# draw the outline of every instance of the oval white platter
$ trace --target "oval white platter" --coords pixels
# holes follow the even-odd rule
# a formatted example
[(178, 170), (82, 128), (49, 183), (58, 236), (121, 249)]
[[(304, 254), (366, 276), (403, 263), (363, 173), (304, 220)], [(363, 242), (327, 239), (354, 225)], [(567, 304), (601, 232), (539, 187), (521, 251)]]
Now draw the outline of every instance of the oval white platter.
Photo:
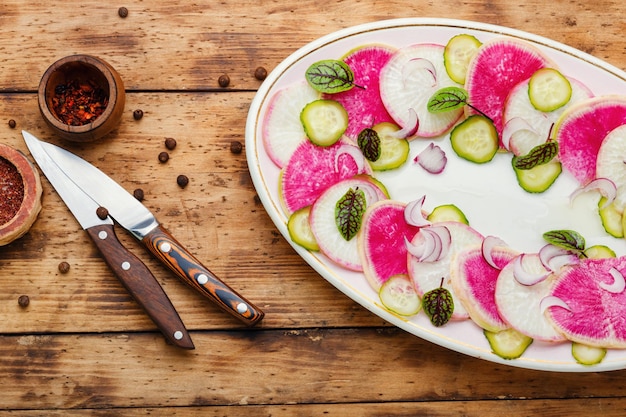
[[(409, 18), (374, 22), (345, 29), (320, 38), (302, 47), (278, 65), (264, 81), (251, 104), (246, 125), (246, 155), (254, 185), (267, 212), (281, 233), (303, 259), (323, 277), (349, 297), (383, 319), (416, 336), (461, 353), (498, 363), (524, 368), (564, 372), (595, 372), (626, 368), (626, 350), (610, 350), (600, 364), (591, 367), (579, 365), (571, 356), (571, 343), (551, 344), (535, 341), (518, 360), (505, 360), (493, 354), (481, 329), (471, 321), (451, 322), (442, 327), (434, 327), (423, 313), (407, 318), (392, 314), (381, 305), (377, 293), (370, 287), (362, 274), (341, 268), (319, 253), (309, 252), (291, 241), (286, 224), (288, 219), (282, 209), (278, 190), (279, 169), (265, 153), (261, 131), (269, 100), (277, 90), (292, 83), (301, 81), (308, 66), (321, 59), (339, 59), (353, 48), (371, 43), (380, 43), (399, 48), (417, 43), (437, 43), (445, 45), (452, 36), (462, 33), (472, 34), (483, 42), (493, 37), (510, 36), (532, 43), (554, 60), (564, 73), (585, 83), (596, 95), (615, 94), (626, 95), (626, 73), (592, 56), (557, 42), (528, 33), (503, 27), (468, 21), (428, 18)], [(612, 238), (605, 233), (595, 212), (598, 199), (581, 198), (571, 207), (568, 196), (578, 186), (572, 176), (564, 172), (546, 193), (532, 195), (519, 188), (510, 165), (510, 158), (498, 156), (487, 165), (472, 164), (457, 157), (451, 149), (447, 135), (433, 140), (445, 150), (449, 161), (444, 174), (436, 176), (427, 173), (412, 163), (413, 158), (432, 140), (413, 140), (408, 162), (398, 170), (376, 174), (389, 190), (391, 199), (408, 202), (426, 194), (425, 210), (441, 204), (455, 204), (464, 211), (472, 226), (485, 236), (494, 235), (503, 239), (512, 247), (521, 251), (536, 252), (545, 243), (541, 236), (543, 232), (556, 229), (574, 229), (585, 237), (588, 245), (601, 244), (609, 246), (619, 255), (626, 255), (626, 240)]]

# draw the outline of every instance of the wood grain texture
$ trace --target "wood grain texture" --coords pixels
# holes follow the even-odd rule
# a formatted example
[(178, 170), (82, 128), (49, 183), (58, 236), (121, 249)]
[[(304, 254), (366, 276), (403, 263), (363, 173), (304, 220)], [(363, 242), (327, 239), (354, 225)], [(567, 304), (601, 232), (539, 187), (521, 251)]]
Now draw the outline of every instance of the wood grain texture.
[[(243, 143), (247, 111), (261, 81), (253, 77), (258, 65), (270, 71), (291, 53), (316, 38), (352, 25), (399, 17), (443, 17), (493, 23), (541, 35), (582, 50), (621, 68), (626, 68), (625, 5), (619, 1), (531, 0), (521, 3), (507, 1), (343, 0), (260, 1), (240, 0), (177, 2), (146, 0), (117, 5), (95, 0), (55, 2), (53, 6), (34, 1), (4, 0), (0, 8), (0, 141), (29, 154), (19, 132), (23, 129), (65, 147), (101, 168), (131, 192), (140, 187), (145, 193), (144, 203), (172, 234), (214, 273), (267, 313), (262, 322), (250, 330), (183, 284), (128, 235), (118, 228), (119, 239), (145, 262), (164, 288), (190, 332), (197, 349), (190, 352), (166, 345), (159, 331), (111, 273), (90, 240), (43, 177), (43, 211), (28, 235), (0, 249), (0, 416), (154, 415), (259, 416), (410, 416), (591, 415), (622, 416), (626, 410), (626, 372), (574, 374), (531, 371), (470, 358), (422, 340), (389, 325), (327, 283), (304, 262), (279, 233), (256, 196), (244, 154), (230, 152), (231, 141)], [(128, 93), (122, 123), (106, 139), (87, 145), (68, 144), (53, 136), (38, 112), (36, 89), (43, 71), (57, 59), (70, 54), (88, 52), (106, 59), (121, 74)], [(157, 161), (167, 136), (178, 140), (166, 164)], [(188, 175), (191, 183), (183, 190), (175, 183), (178, 174)], [(30, 296), (30, 305), (22, 309), (16, 300), (22, 294)], [(221, 88), (217, 81), (221, 74), (230, 75), (230, 86)], [(72, 265), (68, 274), (59, 273), (57, 266), (63, 260)], [(126, 19), (118, 16), (120, 5), (130, 10)], [(134, 109), (144, 110), (142, 120), (133, 120)], [(9, 118), (17, 121), (14, 130), (7, 125)]]

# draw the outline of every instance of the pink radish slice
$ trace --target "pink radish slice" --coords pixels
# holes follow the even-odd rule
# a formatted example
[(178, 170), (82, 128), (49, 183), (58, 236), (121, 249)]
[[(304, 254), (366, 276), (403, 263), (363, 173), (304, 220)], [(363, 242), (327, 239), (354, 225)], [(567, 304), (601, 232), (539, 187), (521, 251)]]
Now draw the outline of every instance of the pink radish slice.
[[(543, 314), (542, 301), (549, 295), (554, 279), (554, 275), (547, 276), (545, 280), (530, 286), (519, 284), (514, 275), (514, 271), (516, 260), (520, 259), (523, 255), (519, 255), (501, 270), (496, 283), (495, 294), (495, 303), (501, 318), (510, 326), (519, 332), (537, 340), (554, 342), (566, 340), (561, 333), (556, 330)], [(537, 275), (547, 274), (548, 272), (543, 266), (538, 254), (524, 254), (522, 267), (530, 273)]]
[(290, 214), (304, 207), (311, 205), (327, 188), (340, 181), (358, 174), (370, 172), (368, 164), (362, 165), (354, 159), (353, 155), (345, 150), (345, 146), (352, 146), (360, 153), (357, 147), (343, 142), (327, 147), (319, 147), (306, 140), (298, 147), (281, 173), (280, 186), (281, 201), (287, 214)]
[(357, 236), (359, 253), (362, 261), (364, 275), (371, 286), (376, 292), (392, 275), (407, 274), (407, 249), (405, 243), (405, 239), (411, 240), (420, 228), (409, 224), (404, 220), (405, 203), (392, 200), (384, 200), (373, 204), (367, 208), (361, 229)]
[[(383, 68), (380, 74), (380, 92), (382, 100), (386, 108), (397, 124), (403, 128), (402, 130), (408, 132), (414, 128), (417, 120), (417, 130), (414, 134), (420, 137), (434, 137), (446, 133), (464, 113), (462, 109), (440, 113), (430, 113), (427, 108), (427, 102), (436, 91), (447, 86), (459, 86), (447, 76), (443, 60), (443, 45), (425, 43), (407, 46), (396, 51), (389, 61)], [(415, 120), (412, 111), (418, 116)]]
[[(459, 252), (469, 247), (479, 246), (484, 238), (481, 234), (471, 227), (459, 222), (446, 221), (437, 223), (438, 226), (445, 226), (450, 233), (451, 239), (450, 249), (446, 255), (436, 262), (421, 262), (415, 257), (408, 255), (408, 272), (414, 283), (418, 293), (421, 297), (427, 292), (440, 286), (442, 277), (444, 280), (443, 287), (447, 288), (451, 293), (455, 307), (451, 318), (454, 320), (464, 320), (469, 318), (469, 315), (463, 304), (459, 299), (452, 285), (450, 273), (453, 260)], [(419, 244), (421, 230), (413, 239), (411, 243)]]
[(307, 140), (300, 118), (300, 114), (305, 105), (319, 98), (320, 94), (305, 81), (289, 85), (276, 92), (270, 99), (263, 122), (262, 137), (265, 150), (272, 161), (280, 168), (285, 166), (293, 153), (301, 143)]
[(566, 110), (555, 127), (555, 137), (559, 144), (559, 158), (564, 168), (568, 171), (583, 185), (593, 180), (596, 176), (597, 157), (602, 143), (609, 132), (626, 123), (626, 97), (618, 96), (602, 96), (582, 101)]
[(546, 312), (548, 318), (558, 330), (570, 340), (591, 346), (611, 348), (626, 348), (626, 291), (614, 292), (606, 290), (602, 286), (611, 286), (615, 278), (611, 273), (611, 268), (623, 275), (626, 271), (626, 256), (618, 258), (590, 259), (583, 259), (577, 267), (568, 268), (558, 275), (550, 295), (559, 298), (568, 306), (570, 310), (556, 307), (549, 307)]
[(385, 45), (367, 45), (350, 52), (343, 60), (353, 72), (356, 86), (347, 91), (338, 93), (324, 95), (328, 98), (338, 101), (347, 111), (349, 118), (348, 126), (344, 134), (355, 141), (362, 130), (383, 122), (393, 122), (393, 118), (389, 114), (383, 104), (380, 96), (379, 79), (380, 72), (389, 60), (396, 49)]
[(490, 251), (492, 259), (497, 269), (488, 264), (484, 257), (480, 246), (474, 246), (458, 253), (452, 264), (451, 271), (451, 281), (455, 292), (468, 312), (472, 320), (482, 328), (493, 332), (497, 332), (510, 327), (501, 317), (496, 307), (495, 294), (496, 283), (501, 270), (519, 253), (515, 250), (507, 247), (495, 247)]
[[(492, 119), (494, 123), (499, 136), (502, 137), (504, 108), (507, 97), (513, 88), (519, 83), (529, 78), (537, 70), (546, 67), (556, 68), (554, 64), (537, 49), (529, 43), (512, 38), (504, 37), (498, 37), (485, 42), (480, 46), (468, 67), (465, 87), (469, 95), (469, 102)], [(467, 115), (477, 113), (466, 106)]]

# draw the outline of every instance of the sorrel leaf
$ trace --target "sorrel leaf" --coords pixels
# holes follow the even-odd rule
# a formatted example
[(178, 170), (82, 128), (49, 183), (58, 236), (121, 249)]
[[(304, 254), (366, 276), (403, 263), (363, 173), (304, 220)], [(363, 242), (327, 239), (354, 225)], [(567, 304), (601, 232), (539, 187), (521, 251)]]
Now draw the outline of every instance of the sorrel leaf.
[(366, 159), (373, 162), (378, 160), (381, 155), (381, 142), (380, 138), (378, 134), (375, 130), (370, 128), (367, 128), (362, 130), (359, 134), (357, 139), (357, 143), (362, 152)]
[(554, 141), (550, 141), (536, 146), (527, 154), (523, 156), (513, 158), (513, 164), (515, 168), (523, 170), (528, 170), (540, 165), (550, 162), (553, 158), (557, 156), (559, 147), (558, 146), (558, 142)]
[(366, 208), (366, 199), (365, 194), (362, 190), (350, 188), (343, 197), (338, 200), (335, 209), (335, 220), (339, 231), (346, 241), (350, 241), (357, 233), (361, 226), (362, 218)]
[(428, 112), (435, 113), (451, 111), (459, 108), (463, 106), (467, 103), (468, 95), (464, 89), (457, 87), (445, 87), (434, 93), (429, 100), (427, 104)]
[(355, 86), (354, 81), (354, 74), (348, 65), (342, 61), (338, 60), (324, 60), (313, 63), (306, 71), (305, 76), (310, 85), (316, 90), (325, 93), (336, 93), (349, 90)]
[(544, 239), (549, 243), (562, 248), (573, 251), (580, 252), (584, 251), (585, 247), (585, 241), (584, 237), (577, 232), (572, 230), (553, 230), (543, 234)]

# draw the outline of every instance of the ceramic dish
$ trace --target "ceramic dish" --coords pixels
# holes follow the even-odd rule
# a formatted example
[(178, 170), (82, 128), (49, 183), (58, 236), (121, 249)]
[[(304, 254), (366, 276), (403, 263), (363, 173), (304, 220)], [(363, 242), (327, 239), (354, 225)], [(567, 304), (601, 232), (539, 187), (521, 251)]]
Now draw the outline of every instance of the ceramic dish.
[[(423, 313), (407, 318), (392, 314), (381, 305), (377, 293), (371, 289), (363, 275), (337, 266), (319, 253), (312, 253), (291, 242), (286, 225), (288, 219), (282, 209), (278, 192), (279, 169), (270, 159), (263, 148), (262, 125), (269, 98), (280, 88), (301, 80), (308, 65), (323, 59), (339, 59), (353, 48), (370, 43), (380, 43), (398, 47), (423, 42), (445, 44), (452, 36), (462, 33), (472, 34), (482, 41), (498, 36), (509, 36), (533, 43), (558, 64), (567, 74), (584, 82), (596, 95), (613, 94), (626, 94), (626, 74), (613, 66), (575, 49), (539, 36), (507, 28), (467, 21), (419, 18), (382, 21), (353, 27), (323, 37), (301, 48), (279, 64), (263, 83), (251, 105), (246, 126), (246, 149), (249, 168), (260, 199), (278, 229), (305, 261), (334, 286), (358, 303), (387, 321), (419, 337), (458, 352), (495, 362), (524, 368), (566, 372), (594, 372), (626, 368), (626, 350), (610, 350), (600, 364), (590, 367), (581, 366), (571, 357), (571, 343), (551, 344), (535, 341), (518, 360), (505, 360), (493, 354), (481, 329), (471, 321), (451, 322), (440, 328), (433, 327)], [(535, 195), (525, 193), (517, 184), (508, 160), (494, 160), (486, 166), (465, 163), (454, 155), (445, 136), (435, 140), (451, 157), (444, 175), (434, 176), (416, 168), (411, 159), (430, 141), (412, 140), (410, 159), (402, 168), (376, 175), (389, 190), (391, 198), (407, 202), (426, 195), (427, 210), (441, 204), (453, 203), (464, 211), (473, 227), (485, 236), (492, 235), (501, 237), (511, 246), (521, 251), (537, 251), (543, 244), (541, 232), (563, 228), (573, 229), (585, 236), (589, 244), (606, 244), (620, 255), (626, 254), (626, 242), (622, 239), (611, 238), (603, 230), (597, 215), (592, 215), (596, 202), (583, 201), (572, 209), (568, 197), (577, 185), (573, 179), (564, 174), (547, 193)]]

